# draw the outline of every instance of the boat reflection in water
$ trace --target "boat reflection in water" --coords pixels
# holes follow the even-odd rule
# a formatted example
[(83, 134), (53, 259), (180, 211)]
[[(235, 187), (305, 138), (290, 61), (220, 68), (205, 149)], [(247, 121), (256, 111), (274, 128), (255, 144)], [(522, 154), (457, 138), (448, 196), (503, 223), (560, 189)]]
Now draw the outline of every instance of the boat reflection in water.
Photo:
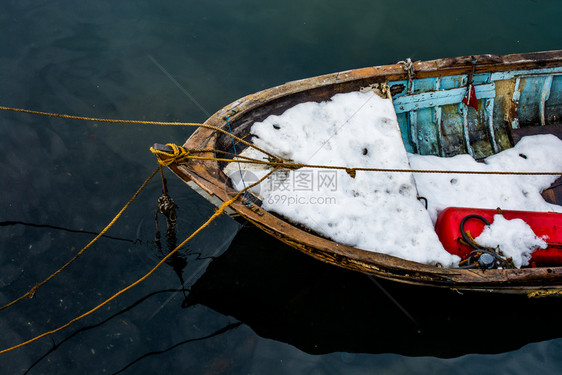
[(260, 336), (288, 343), (308, 353), (319, 354), (334, 352), (395, 353), (412, 356), (454, 357), (470, 353), (496, 353), (514, 350), (528, 343), (562, 337), (562, 323), (560, 316), (562, 298), (530, 298), (520, 295), (506, 295), (466, 292), (462, 295), (452, 290), (411, 286), (374, 278), (319, 262), (272, 238), (254, 227), (246, 227), (237, 236), (228, 250), (210, 264), (206, 272), (192, 287), (184, 306), (201, 304), (225, 315), (233, 316), (249, 326)]

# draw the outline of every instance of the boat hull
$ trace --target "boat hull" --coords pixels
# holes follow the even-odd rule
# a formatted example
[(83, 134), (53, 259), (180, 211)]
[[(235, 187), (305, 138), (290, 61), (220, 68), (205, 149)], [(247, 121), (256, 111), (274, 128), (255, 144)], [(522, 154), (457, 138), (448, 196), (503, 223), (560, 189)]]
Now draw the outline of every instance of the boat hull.
[[(249, 131), (252, 124), (272, 114), (280, 114), (299, 103), (329, 100), (334, 94), (356, 91), (366, 87), (376, 89), (384, 84), (389, 85), (396, 107), (402, 106), (399, 112), (404, 143), (410, 151), (447, 156), (463, 153), (484, 156), (513, 146), (513, 135), (517, 129), (526, 129), (532, 120), (539, 126), (559, 128), (555, 123), (562, 114), (562, 51), (503, 56), (485, 55), (413, 63), (415, 76), (408, 73), (403, 64), (380, 66), (353, 70), (292, 82), (247, 96), (228, 105), (209, 118), (205, 123), (211, 127), (229, 130), (238, 137), (249, 140)], [(543, 295), (562, 295), (562, 267), (543, 267), (507, 270), (469, 270), (434, 267), (336, 243), (260, 207), (260, 203), (242, 199), (231, 205), (231, 213), (239, 219), (246, 220), (286, 244), (325, 263), (398, 282), (450, 289), (508, 293), (525, 293), (532, 296)], [(230, 199), (236, 194), (222, 170), (227, 163), (223, 161), (192, 159), (182, 164), (172, 163), (170, 167), (180, 179), (191, 185), (196, 185), (198, 192), (217, 205)], [(210, 150), (197, 155), (204, 157), (224, 157), (211, 150), (234, 153), (232, 137), (208, 128), (199, 128), (183, 145), (186, 149)], [(463, 107), (454, 101), (463, 99), (456, 94), (455, 99), (431, 100), (431, 92), (450, 90), (455, 93), (472, 78), (487, 79), (493, 77), (504, 77), (493, 82), (494, 97), (482, 87), (476, 91), (481, 113)], [(542, 94), (533, 110), (520, 110), (522, 100), (528, 108), (530, 101), (526, 87)], [(433, 133), (435, 142), (428, 146), (419, 141), (431, 138)], [(238, 152), (246, 147), (243, 143), (235, 142)], [(454, 108), (456, 113), (444, 116)], [(454, 135), (448, 129), (458, 129)], [(441, 97), (444, 93), (436, 93), (435, 97)]]

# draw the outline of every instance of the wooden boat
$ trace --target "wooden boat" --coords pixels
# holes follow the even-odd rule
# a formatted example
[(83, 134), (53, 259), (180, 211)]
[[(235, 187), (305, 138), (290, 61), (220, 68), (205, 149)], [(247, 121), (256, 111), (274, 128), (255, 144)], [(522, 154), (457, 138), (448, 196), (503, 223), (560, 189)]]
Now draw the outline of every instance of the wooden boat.
[[(183, 146), (186, 150), (215, 150), (199, 152), (197, 156), (230, 158), (248, 146), (231, 138), (229, 132), (242, 139), (250, 140), (251, 125), (273, 114), (280, 114), (299, 103), (326, 101), (336, 94), (357, 91), (367, 87), (383, 91), (392, 96), (405, 147), (408, 152), (445, 156), (467, 153), (479, 159), (511, 147), (523, 134), (552, 133), (562, 138), (562, 126), (558, 124), (562, 116), (562, 51), (505, 55), (481, 55), (416, 62), (406, 61), (391, 65), (362, 68), (291, 82), (247, 96), (228, 105), (209, 118), (203, 127), (196, 130)], [(226, 212), (233, 217), (250, 222), (272, 236), (321, 261), (355, 271), (404, 283), (463, 290), (515, 293), (526, 293), (531, 296), (546, 295), (562, 295), (562, 266), (509, 269), (465, 269), (430, 266), (379, 253), (358, 249), (332, 241), (260, 207), (260, 200), (243, 197), (229, 207)], [(230, 199), (236, 194), (223, 170), (226, 161), (189, 159), (169, 166), (178, 177), (217, 206)], [(544, 195), (552, 202), (561, 204), (560, 178)], [(472, 88), (478, 102), (477, 111), (469, 110), (462, 102)], [(166, 146), (156, 145), (160, 150), (169, 151)], [(224, 129), (224, 133), (212, 128)]]

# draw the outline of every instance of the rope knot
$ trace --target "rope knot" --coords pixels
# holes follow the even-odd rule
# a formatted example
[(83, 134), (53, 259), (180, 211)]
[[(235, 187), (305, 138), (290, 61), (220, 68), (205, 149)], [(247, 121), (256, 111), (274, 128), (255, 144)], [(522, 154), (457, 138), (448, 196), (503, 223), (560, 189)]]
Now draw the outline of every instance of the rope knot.
[(168, 166), (174, 163), (183, 163), (189, 159), (190, 151), (182, 147), (172, 143), (168, 143), (165, 148), (156, 145), (150, 148), (150, 151), (157, 156), (159, 164), (163, 166)]

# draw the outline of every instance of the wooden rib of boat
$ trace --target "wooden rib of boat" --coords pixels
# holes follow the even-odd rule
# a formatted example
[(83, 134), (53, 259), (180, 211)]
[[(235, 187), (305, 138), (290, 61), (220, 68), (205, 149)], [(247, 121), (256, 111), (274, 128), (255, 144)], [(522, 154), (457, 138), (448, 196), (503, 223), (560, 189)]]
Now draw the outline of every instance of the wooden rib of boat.
[[(562, 138), (562, 127), (559, 123), (562, 116), (562, 51), (543, 52), (502, 56), (492, 55), (481, 55), (416, 62), (407, 61), (391, 65), (362, 68), (291, 82), (247, 96), (228, 105), (209, 118), (204, 124), (230, 131), (238, 137), (250, 141), (250, 129), (253, 123), (274, 114), (278, 115), (299, 103), (327, 101), (335, 94), (357, 91), (366, 88), (376, 89), (389, 88), (397, 115), (405, 147), (408, 152), (445, 156), (467, 153), (479, 159), (511, 147), (523, 134), (552, 133)], [(453, 289), (513, 293), (526, 293), (530, 295), (562, 295), (562, 266), (488, 270), (435, 267), (348, 246), (332, 241), (261, 208), (259, 201), (242, 198), (228, 208), (227, 214), (250, 222), (272, 236), (321, 261), (348, 269), (400, 282)], [(236, 194), (223, 170), (227, 162), (191, 159), (180, 164), (172, 163), (169, 168), (188, 185), (217, 206), (231, 198)], [(198, 128), (182, 146), (189, 150), (219, 150), (234, 154), (232, 137), (209, 128)], [(470, 110), (462, 101), (467, 94), (469, 84), (473, 85), (478, 103), (478, 110)], [(559, 179), (545, 195), (553, 202), (560, 204), (562, 197)], [(199, 156), (225, 157), (223, 153), (207, 152)], [(238, 153), (248, 146), (240, 142), (235, 142)]]

